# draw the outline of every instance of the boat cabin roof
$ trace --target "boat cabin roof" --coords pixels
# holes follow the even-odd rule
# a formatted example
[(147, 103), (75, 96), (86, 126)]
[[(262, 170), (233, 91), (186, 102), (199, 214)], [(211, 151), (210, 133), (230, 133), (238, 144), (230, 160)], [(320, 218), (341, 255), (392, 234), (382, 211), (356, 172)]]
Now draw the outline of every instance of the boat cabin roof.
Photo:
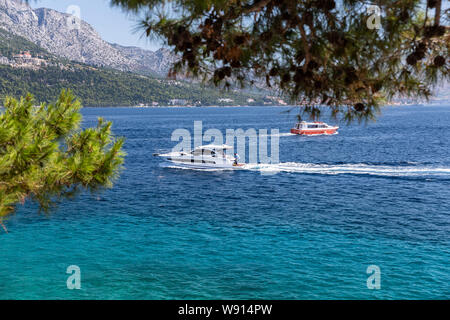
[(317, 121), (313, 122), (301, 121), (302, 122), (298, 122), (298, 124), (326, 124), (323, 122)]

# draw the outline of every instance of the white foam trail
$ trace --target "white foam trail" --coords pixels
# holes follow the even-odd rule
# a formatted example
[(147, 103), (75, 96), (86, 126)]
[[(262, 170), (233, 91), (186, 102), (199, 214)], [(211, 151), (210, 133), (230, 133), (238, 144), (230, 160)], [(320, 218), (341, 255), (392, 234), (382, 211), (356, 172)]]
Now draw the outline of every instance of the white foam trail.
[(307, 174), (327, 174), (331, 175), (344, 174), (356, 174), (367, 175), (390, 176), (450, 176), (450, 168), (446, 167), (405, 166), (381, 166), (362, 164), (342, 164), (336, 165), (316, 164), (306, 163), (286, 162), (288, 163), (270, 164), (246, 164), (244, 169), (255, 171), (278, 172), (309, 173)]
[(161, 167), (177, 169), (200, 171), (219, 171), (242, 170), (265, 172), (280, 173), (284, 172), (291, 173), (297, 173), (331, 175), (347, 174), (366, 175), (400, 177), (414, 177), (443, 176), (450, 177), (450, 167), (413, 166), (395, 166), (379, 165), (357, 164), (343, 164), (335, 165), (319, 164), (305, 163), (287, 162), (276, 164), (245, 164), (244, 167), (228, 168), (196, 168), (180, 166), (169, 163), (164, 163), (160, 164)]
[(297, 135), (289, 132), (283, 132), (285, 133), (271, 134), (272, 133), (266, 134), (260, 134), (260, 136), (275, 137), (281, 137), (292, 136)]

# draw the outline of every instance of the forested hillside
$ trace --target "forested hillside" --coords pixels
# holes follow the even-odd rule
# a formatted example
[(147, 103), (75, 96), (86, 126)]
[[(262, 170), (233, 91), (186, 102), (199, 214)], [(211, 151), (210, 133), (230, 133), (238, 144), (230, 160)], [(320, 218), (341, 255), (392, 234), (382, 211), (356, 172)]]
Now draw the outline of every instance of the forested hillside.
[(22, 51), (26, 51), (30, 52), (34, 56), (42, 56), (48, 58), (55, 57), (44, 49), (22, 37), (13, 34), (1, 28), (0, 29), (0, 55), (11, 59), (14, 54), (18, 54)]
[[(210, 87), (202, 87), (198, 84), (169, 80), (158, 79), (110, 69), (94, 67), (70, 61), (55, 56), (44, 49), (21, 37), (12, 34), (0, 28), (0, 57), (8, 59), (9, 63), (0, 64), (0, 105), (6, 95), (18, 97), (29, 92), (33, 94), (38, 101), (55, 101), (62, 88), (70, 88), (85, 106), (131, 106), (139, 104), (151, 104), (155, 102), (161, 105), (168, 105), (172, 99), (186, 100), (185, 104), (218, 105), (231, 105), (262, 104), (262, 96), (238, 92), (226, 92)], [(22, 67), (14, 64), (14, 56), (24, 51), (30, 52), (31, 56), (45, 59), (47, 65), (38, 67)], [(250, 98), (255, 99), (250, 103), (246, 100)], [(219, 99), (230, 99), (232, 100), (219, 101)]]
[[(32, 93), (38, 101), (53, 101), (63, 88), (70, 88), (82, 101), (85, 106), (131, 106), (142, 103), (149, 104), (156, 102), (162, 105), (168, 105), (171, 99), (186, 99), (190, 105), (200, 101), (202, 105), (238, 104), (243, 105), (248, 104), (247, 100), (251, 96), (241, 93), (231, 93), (209, 88), (202, 88), (197, 85), (179, 82), (153, 79), (133, 74), (114, 71), (83, 68), (74, 71), (61, 69), (57, 67), (49, 67), (37, 70), (15, 68), (8, 66), (0, 65), (0, 98), (3, 102), (4, 97), (8, 95), (19, 97), (28, 92)], [(228, 98), (234, 102), (220, 103), (219, 99)], [(262, 99), (252, 96), (255, 100), (254, 104), (261, 103)]]

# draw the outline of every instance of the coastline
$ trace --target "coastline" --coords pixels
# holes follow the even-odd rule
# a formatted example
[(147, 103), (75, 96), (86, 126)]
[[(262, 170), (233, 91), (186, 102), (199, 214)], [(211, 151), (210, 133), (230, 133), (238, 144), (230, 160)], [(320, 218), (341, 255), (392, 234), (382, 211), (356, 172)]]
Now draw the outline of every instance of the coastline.
[[(103, 106), (82, 106), (85, 108), (119, 108), (142, 109), (147, 109), (170, 108), (187, 108), (191, 109), (200, 108), (227, 108), (256, 107), (260, 108), (267, 107), (289, 107), (293, 108), (300, 107), (299, 105), (200, 105), (196, 106), (188, 105), (160, 105), (156, 106)], [(395, 103), (382, 105), (379, 107), (399, 107), (422, 106), (426, 107), (445, 106), (450, 106), (450, 101), (444, 101), (437, 103), (411, 103), (405, 104)], [(0, 108), (4, 108), (1, 105)]]

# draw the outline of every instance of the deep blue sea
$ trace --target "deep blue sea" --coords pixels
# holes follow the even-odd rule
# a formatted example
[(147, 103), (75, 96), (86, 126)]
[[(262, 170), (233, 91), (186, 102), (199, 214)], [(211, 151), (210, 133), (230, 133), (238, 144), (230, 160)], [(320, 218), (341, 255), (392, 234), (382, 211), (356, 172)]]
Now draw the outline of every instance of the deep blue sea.
[[(85, 126), (93, 126), (99, 116), (114, 122), (114, 133), (126, 137), (125, 147), (127, 154), (124, 170), (113, 188), (100, 194), (84, 194), (72, 201), (65, 201), (49, 216), (39, 215), (31, 202), (17, 208), (17, 213), (6, 222), (10, 234), (0, 232), (0, 299), (446, 299), (450, 298), (450, 106), (385, 107), (377, 121), (366, 124), (341, 125), (339, 135), (304, 137), (286, 134), (295, 122), (295, 112), (287, 114), (288, 107), (208, 108), (87, 108), (83, 110)], [(261, 166), (266, 172), (272, 170), (277, 174), (262, 174), (255, 165), (251, 170), (207, 171), (167, 168), (153, 153), (172, 149), (176, 142), (171, 141), (171, 133), (178, 128), (193, 130), (194, 120), (202, 120), (204, 128), (231, 129), (280, 129), (280, 163)], [(68, 290), (66, 268), (75, 264), (81, 268), (81, 290)], [(368, 290), (366, 269), (370, 264), (380, 267), (381, 289)]]

